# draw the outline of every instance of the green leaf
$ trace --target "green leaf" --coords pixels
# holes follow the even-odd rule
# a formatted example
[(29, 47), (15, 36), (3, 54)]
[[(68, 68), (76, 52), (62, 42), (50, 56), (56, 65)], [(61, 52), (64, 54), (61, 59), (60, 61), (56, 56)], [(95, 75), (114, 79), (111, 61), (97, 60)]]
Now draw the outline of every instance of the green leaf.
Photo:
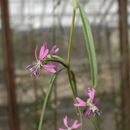
[(44, 117), (45, 117), (45, 112), (48, 102), (50, 95), (52, 91), (53, 85), (56, 78), (56, 74), (54, 74), (51, 79), (49, 84), (47, 92), (44, 100), (41, 114), (39, 123), (38, 128), (38, 130), (42, 130)]
[(79, 4), (79, 9), (82, 23), (82, 27), (84, 35), (86, 45), (89, 61), (91, 74), (92, 82), (93, 86), (96, 87), (97, 81), (97, 67), (96, 58), (94, 44), (93, 38), (90, 25), (88, 19), (82, 6), (80, 5)]

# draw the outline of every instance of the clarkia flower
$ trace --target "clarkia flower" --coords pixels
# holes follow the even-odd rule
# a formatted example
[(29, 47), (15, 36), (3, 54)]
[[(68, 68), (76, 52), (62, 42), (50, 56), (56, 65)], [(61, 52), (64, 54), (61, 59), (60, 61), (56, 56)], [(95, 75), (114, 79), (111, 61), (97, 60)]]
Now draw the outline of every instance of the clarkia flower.
[(88, 97), (87, 101), (85, 101), (78, 97), (76, 99), (76, 103), (74, 105), (77, 107), (85, 107), (88, 109), (85, 109), (84, 116), (87, 117), (92, 113), (94, 113), (94, 115), (100, 115), (101, 112), (100, 111), (98, 107), (100, 103), (101, 102), (97, 99), (94, 103), (95, 91), (95, 89), (93, 88), (88, 88), (87, 90), (87, 94), (89, 98)]
[(65, 129), (61, 128), (57, 129), (60, 130), (75, 130), (81, 126), (81, 124), (77, 122), (79, 121), (77, 120), (75, 120), (71, 126), (70, 128), (68, 125), (68, 117), (66, 115), (63, 120), (64, 124), (66, 128)]
[(53, 46), (53, 48), (49, 51), (48, 47), (46, 43), (45, 43), (41, 46), (38, 57), (37, 56), (35, 53), (36, 61), (36, 62), (32, 64), (27, 66), (27, 70), (28, 68), (31, 72), (33, 76), (39, 76), (40, 72), (40, 71), (42, 68), (49, 72), (54, 73), (58, 71), (58, 64), (55, 62), (47, 62), (46, 59), (48, 56), (51, 56), (56, 54), (59, 50), (60, 49), (55, 46)]

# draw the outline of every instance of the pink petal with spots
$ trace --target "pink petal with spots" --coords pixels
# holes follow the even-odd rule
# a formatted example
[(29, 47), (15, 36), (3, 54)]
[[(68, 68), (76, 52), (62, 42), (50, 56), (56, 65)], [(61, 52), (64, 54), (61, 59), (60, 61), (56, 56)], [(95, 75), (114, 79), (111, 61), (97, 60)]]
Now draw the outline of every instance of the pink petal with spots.
[(60, 49), (55, 46), (57, 45), (53, 46), (53, 47), (50, 51), (51, 56), (52, 55), (56, 54), (59, 50)]
[(89, 109), (88, 108), (84, 114), (85, 117), (88, 117), (91, 113), (92, 111)]
[(74, 123), (73, 123), (71, 128), (74, 129), (76, 129), (80, 127), (81, 125), (82, 124), (78, 123), (78, 120), (75, 120)]
[(76, 103), (73, 105), (77, 107), (82, 106), (87, 106), (87, 103), (83, 100), (81, 98), (77, 97), (76, 100), (77, 103)]
[(43, 60), (48, 54), (49, 52), (49, 48), (48, 50), (47, 44), (43, 44), (40, 49), (40, 50), (38, 58), (39, 60)]
[(88, 88), (87, 91), (87, 93), (90, 99), (93, 100), (95, 95), (95, 89), (93, 88)]
[(63, 120), (65, 126), (68, 127), (68, 117), (66, 115)]

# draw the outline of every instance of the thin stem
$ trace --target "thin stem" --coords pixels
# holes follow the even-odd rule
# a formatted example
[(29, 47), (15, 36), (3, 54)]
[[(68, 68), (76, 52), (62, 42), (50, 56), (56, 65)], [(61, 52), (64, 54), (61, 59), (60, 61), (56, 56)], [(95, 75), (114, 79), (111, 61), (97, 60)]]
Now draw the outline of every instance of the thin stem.
[[(68, 51), (68, 55), (67, 59), (68, 67), (67, 69), (68, 75), (69, 80), (73, 94), (73, 100), (75, 101), (76, 96), (78, 96), (77, 91), (77, 87), (75, 85), (77, 84), (73, 82), (75, 81), (71, 81), (75, 79), (71, 79), (75, 77), (72, 77), (72, 73), (70, 67), (70, 56), (72, 45), (73, 37), (72, 39), (75, 25), (74, 22), (75, 24), (75, 17), (76, 11), (77, 10), (73, 9), (72, 20), (72, 22), (70, 34), (69, 44)], [(80, 122), (82, 123), (83, 122), (82, 118), (82, 114), (79, 108), (77, 109), (80, 117)], [(81, 130), (82, 130), (82, 124), (81, 126)], [(73, 74), (74, 76), (74, 73)]]
[(95, 129), (96, 130), (100, 130), (95, 121), (90, 118), (88, 118), (93, 125)]
[(52, 56), (51, 57), (46, 59), (46, 61), (52, 61), (57, 62), (64, 66), (66, 68), (68, 68), (68, 66), (66, 62), (65, 63), (64, 59), (61, 58), (61, 57), (54, 55)]
[(42, 130), (43, 122), (45, 115), (45, 111), (47, 106), (48, 100), (52, 90), (54, 82), (56, 78), (56, 74), (54, 74), (50, 82), (50, 84), (48, 88), (47, 93), (45, 97), (45, 99), (43, 105), (41, 114), (39, 123), (38, 128), (38, 130)]
[[(61, 64), (66, 68), (68, 73), (69, 81), (73, 94), (73, 99), (75, 102), (75, 99), (78, 95), (76, 90), (75, 92), (75, 88), (77, 88), (73, 85), (77, 85), (73, 83), (72, 78), (72, 72), (74, 76), (74, 73), (73, 72), (70, 68), (70, 66), (68, 66), (62, 58), (57, 56), (52, 56), (51, 58), (46, 60), (47, 61), (53, 61), (57, 62)], [(83, 123), (82, 114), (78, 106), (78, 110), (77, 108), (80, 118), (80, 122)], [(81, 124), (81, 130), (83, 129)], [(39, 130), (40, 130), (40, 129), (39, 128)]]
[(96, 122), (98, 129), (100, 129), (100, 125), (99, 118), (96, 116), (95, 120), (96, 118)]
[[(76, 87), (73, 85), (77, 85), (75, 84), (74, 84), (71, 78), (72, 76), (71, 75), (72, 73), (69, 66), (67, 70), (68, 71), (69, 83), (70, 83), (73, 94), (73, 99), (75, 102), (75, 98), (78, 96), (77, 92), (75, 92), (74, 88)], [(82, 114), (79, 107), (78, 106), (77, 111), (79, 114), (81, 125), (81, 130), (83, 130), (82, 123), (83, 125), (83, 121)], [(74, 76), (74, 73), (73, 74)]]
[(76, 11), (77, 10), (73, 9), (72, 20), (72, 24), (70, 34), (69, 45), (68, 49), (68, 53), (67, 62), (69, 66), (70, 64), (70, 56), (72, 45), (72, 40), (74, 29), (75, 17)]
[(82, 111), (81, 113), (79, 106), (78, 108), (79, 115), (81, 124), (81, 130), (83, 130), (83, 120)]
[(74, 102), (77, 95), (75, 93), (74, 86), (72, 82), (71, 75), (71, 71), (69, 66), (67, 69), (69, 81), (73, 94), (73, 98)]

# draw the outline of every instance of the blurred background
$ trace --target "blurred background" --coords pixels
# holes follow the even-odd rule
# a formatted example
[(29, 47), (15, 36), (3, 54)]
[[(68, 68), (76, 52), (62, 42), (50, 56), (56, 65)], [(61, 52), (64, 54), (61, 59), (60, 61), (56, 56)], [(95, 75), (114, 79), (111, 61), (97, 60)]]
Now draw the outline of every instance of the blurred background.
[[(0, 0), (0, 79), (0, 130), (36, 130), (45, 93), (47, 89), (50, 78), (50, 75), (46, 72), (42, 71), (40, 77), (36, 79), (30, 76), (30, 73), (26, 70), (26, 66), (36, 60), (35, 59), (34, 53), (36, 46), (40, 45), (43, 41), (47, 42), (50, 48), (55, 44), (60, 48), (59, 55), (65, 58), (67, 57), (67, 52), (70, 28), (71, 24), (72, 7), (69, 0)], [(129, 12), (130, 13), (130, 0), (80, 0), (84, 7), (92, 28), (94, 38), (97, 57), (98, 71), (98, 79), (97, 94), (96, 96), (101, 98), (101, 104), (100, 108), (102, 112), (98, 122), (101, 130), (130, 130), (130, 101), (129, 103), (130, 96), (129, 73), (129, 38), (128, 34), (130, 22)], [(67, 72), (63, 71), (58, 77), (46, 112), (45, 129), (48, 130), (57, 130), (59, 126), (62, 127), (63, 123), (62, 119), (65, 115), (69, 116), (70, 120), (73, 120), (77, 118), (74, 109), (70, 87), (67, 76)], [(86, 94), (86, 87), (91, 86), (90, 73), (88, 61), (86, 58), (87, 54), (86, 53), (79, 12), (77, 11), (75, 23), (76, 28), (74, 35), (73, 46), (71, 56), (71, 64), (72, 68), (76, 74), (78, 85), (79, 93), (81, 97), (85, 98)], [(94, 128), (88, 120), (84, 120), (85, 123), (84, 128), (93, 130)]]

